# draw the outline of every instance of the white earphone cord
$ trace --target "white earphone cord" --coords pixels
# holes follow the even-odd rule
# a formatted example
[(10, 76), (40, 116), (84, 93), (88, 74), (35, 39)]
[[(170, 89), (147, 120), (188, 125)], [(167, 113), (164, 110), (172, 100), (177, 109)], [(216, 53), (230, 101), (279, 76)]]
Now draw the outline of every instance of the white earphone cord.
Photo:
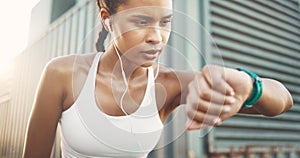
[(121, 105), (120, 104), (121, 109), (125, 115), (128, 115), (128, 113), (124, 110), (123, 105), (123, 100), (127, 91), (128, 91), (128, 83), (126, 79), (126, 77), (123, 66), (122, 60), (118, 51), (116, 47), (115, 43), (113, 44), (116, 51), (118, 57), (120, 61), (120, 66), (123, 80), (126, 87), (125, 90), (122, 95), (120, 103)]
[[(123, 105), (123, 101), (126, 93), (127, 92), (129, 87), (128, 86), (128, 81), (127, 83), (125, 72), (123, 66), (122, 60), (120, 56), (119, 52), (116, 46), (115, 42), (114, 41), (113, 45), (116, 51), (118, 57), (120, 61), (120, 66), (123, 80), (126, 87), (125, 90), (122, 95), (120, 102), (120, 107), (122, 111), (125, 115), (129, 115), (124, 109)], [(158, 77), (159, 69), (159, 57), (158, 59), (158, 64), (157, 69), (154, 79), (155, 81), (157, 77)]]

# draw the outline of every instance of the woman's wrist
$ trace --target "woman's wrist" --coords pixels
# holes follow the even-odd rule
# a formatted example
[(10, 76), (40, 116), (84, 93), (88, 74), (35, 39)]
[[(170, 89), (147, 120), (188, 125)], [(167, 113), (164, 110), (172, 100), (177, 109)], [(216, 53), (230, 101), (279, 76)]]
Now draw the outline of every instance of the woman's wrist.
[[(257, 103), (260, 98), (262, 95), (262, 89), (263, 91), (262, 83), (262, 79), (256, 74), (250, 71), (243, 68), (237, 68), (237, 70), (238, 70), (245, 73), (244, 74), (248, 75), (248, 79), (250, 76), (251, 82), (250, 86), (251, 88), (249, 89), (252, 89), (249, 94), (246, 100), (242, 106), (242, 108), (248, 108), (252, 107), (255, 103)], [(248, 83), (247, 85), (249, 85)]]

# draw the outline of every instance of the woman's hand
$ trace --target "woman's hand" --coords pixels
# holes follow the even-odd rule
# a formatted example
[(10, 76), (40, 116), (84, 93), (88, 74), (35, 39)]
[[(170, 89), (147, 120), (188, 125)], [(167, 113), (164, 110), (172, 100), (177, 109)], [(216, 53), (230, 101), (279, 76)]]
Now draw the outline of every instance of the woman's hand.
[(209, 126), (220, 125), (222, 122), (236, 114), (240, 110), (242, 105), (249, 96), (252, 90), (252, 80), (250, 76), (245, 73), (233, 69), (212, 65), (208, 65), (210, 66), (206, 66), (202, 69), (202, 73), (197, 74), (193, 81), (190, 82), (189, 87), (189, 92), (186, 99), (187, 99), (186, 112), (189, 119), (186, 125), (189, 130), (204, 128)]

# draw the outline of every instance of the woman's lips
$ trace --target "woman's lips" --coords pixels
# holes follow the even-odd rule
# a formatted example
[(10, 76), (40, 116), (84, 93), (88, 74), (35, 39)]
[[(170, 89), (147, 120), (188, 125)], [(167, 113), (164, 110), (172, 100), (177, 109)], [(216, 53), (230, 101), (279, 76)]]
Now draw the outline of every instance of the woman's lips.
[(149, 51), (144, 51), (142, 52), (144, 57), (148, 60), (152, 60), (156, 59), (159, 53), (159, 50), (147, 50)]

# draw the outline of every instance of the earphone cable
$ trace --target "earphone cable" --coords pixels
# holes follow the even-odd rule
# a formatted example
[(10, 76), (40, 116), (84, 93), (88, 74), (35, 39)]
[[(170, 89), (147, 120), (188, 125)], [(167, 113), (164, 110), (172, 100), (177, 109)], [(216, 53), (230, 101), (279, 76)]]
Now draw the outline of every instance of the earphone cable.
[(120, 102), (121, 106), (120, 104), (121, 109), (125, 115), (129, 115), (124, 109), (123, 104), (123, 100), (127, 91), (128, 91), (128, 83), (126, 79), (126, 77), (123, 66), (122, 60), (120, 56), (119, 51), (117, 49), (115, 42), (113, 44), (115, 49), (120, 62), (120, 66), (123, 80), (126, 88), (125, 89), (125, 90), (122, 95)]

